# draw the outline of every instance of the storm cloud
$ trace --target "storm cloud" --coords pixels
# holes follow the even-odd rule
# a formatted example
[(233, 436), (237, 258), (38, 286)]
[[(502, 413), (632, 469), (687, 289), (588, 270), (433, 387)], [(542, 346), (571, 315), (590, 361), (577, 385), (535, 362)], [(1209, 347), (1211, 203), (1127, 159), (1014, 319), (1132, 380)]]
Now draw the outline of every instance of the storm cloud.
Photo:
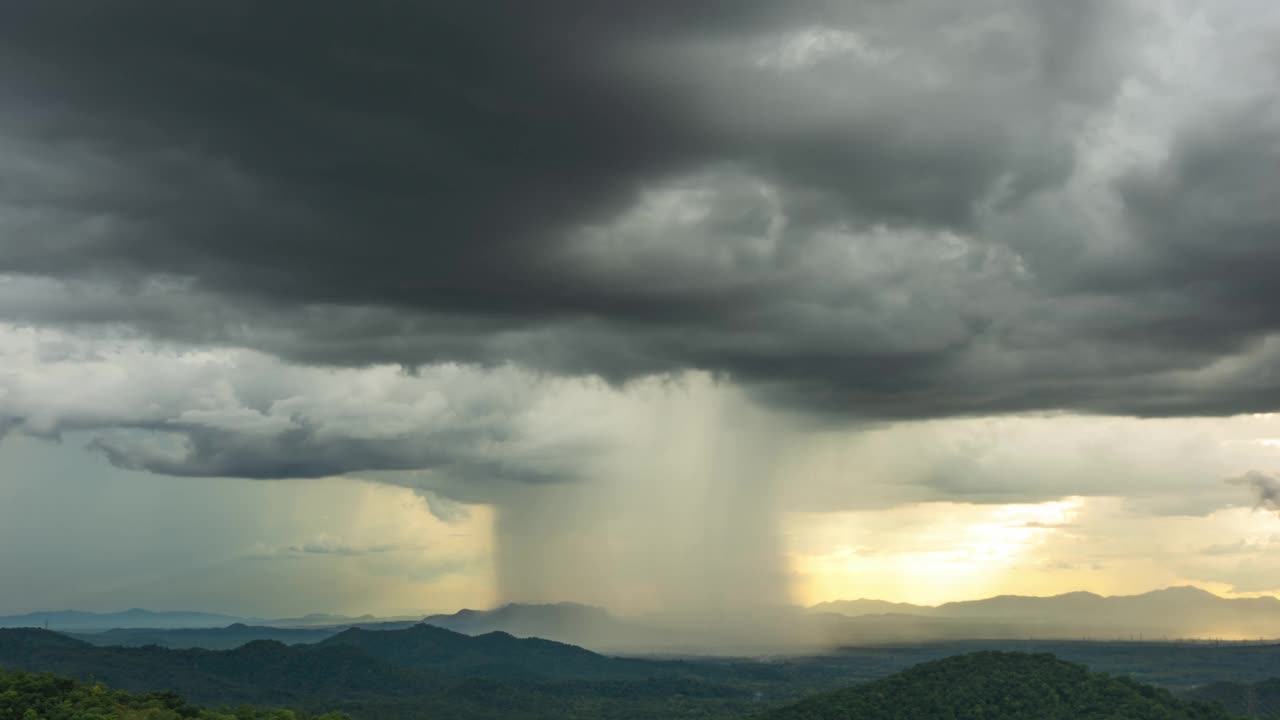
[[(464, 8), (377, 2), (356, 9), (336, 4), (15, 3), (3, 10), (0, 141), (7, 158), (0, 187), (0, 310), (11, 322), (123, 328), (168, 342), (253, 348), (295, 362), (326, 365), (472, 363), (618, 380), (699, 369), (745, 384), (765, 400), (835, 417), (880, 420), (1057, 409), (1137, 415), (1228, 414), (1274, 408), (1280, 387), (1268, 372), (1277, 319), (1269, 288), (1280, 221), (1266, 191), (1278, 181), (1276, 98), (1257, 88), (1176, 119), (1148, 138), (1165, 152), (1124, 154), (1113, 126), (1128, 113), (1160, 107), (1156, 90), (1177, 67), (1145, 50), (1172, 20), (1146, 4), (988, 0), (978, 3), (653, 3), (631, 10), (567, 1), (547, 3), (470, 3)], [(1219, 40), (1242, 49), (1265, 34), (1258, 28), (1221, 27)], [(1266, 75), (1268, 59), (1224, 54), (1207, 72), (1245, 65)], [(192, 473), (254, 470), (201, 464)]]
[[(991, 0), (658, 2), (276, 2), (6, 2), (0, 15), (0, 434), (84, 439), (118, 468), (170, 476), (274, 479), (355, 476), (414, 488), (452, 518), (460, 505), (493, 504), (499, 584), (506, 599), (551, 599), (589, 574), (618, 598), (642, 588), (674, 607), (722, 606), (738, 596), (783, 602), (779, 509), (890, 508), (919, 502), (1032, 503), (1078, 496), (1121, 498), (1150, 516), (1204, 517), (1233, 504), (1241, 492), (1220, 480), (1269, 462), (1270, 444), (1240, 449), (1200, 426), (1178, 426), (1147, 444), (1139, 420), (1092, 426), (1082, 415), (1173, 418), (1273, 412), (1280, 403), (1280, 302), (1273, 279), (1280, 267), (1280, 55), (1280, 10), (1261, 2)], [(313, 555), (357, 547), (284, 543)], [(662, 538), (647, 523), (669, 518)]]
[[(1009, 550), (1010, 584), (987, 589), (1026, 592), (1027, 565), (1039, 547), (1054, 582), (1214, 583), (1274, 589), (1275, 452), (1280, 447), (1280, 8), (1260, 0), (14, 1), (0, 5), (0, 433), (13, 489), (5, 524), (38, 538), (42, 504), (90, 515), (120, 487), (120, 511), (82, 527), (137, 529), (131, 545), (86, 530), (58, 556), (88, 567), (113, 552), (127, 558), (184, 524), (137, 499), (156, 495), (181, 515), (209, 504), (207, 536), (224, 538), (207, 557), (267, 586), (283, 571), (329, 588), (327, 573), (347, 573), (350, 606), (389, 589), (405, 600), (443, 591), (447, 602), (582, 600), (634, 611), (777, 605), (887, 577), (966, 537), (978, 556), (994, 537)], [(1170, 538), (1191, 547), (1240, 548), (1179, 565)], [(186, 566), (185, 551), (155, 542), (160, 565)], [(36, 573), (41, 557), (3, 556), (10, 572)], [(230, 521), (239, 502), (266, 502), (252, 520)]]

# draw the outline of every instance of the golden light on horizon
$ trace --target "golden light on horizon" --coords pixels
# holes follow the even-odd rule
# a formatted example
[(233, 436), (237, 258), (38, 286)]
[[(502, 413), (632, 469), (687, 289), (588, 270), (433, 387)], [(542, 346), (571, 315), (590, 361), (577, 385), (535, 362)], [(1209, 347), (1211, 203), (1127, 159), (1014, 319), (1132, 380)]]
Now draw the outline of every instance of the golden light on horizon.
[(929, 503), (873, 512), (809, 513), (790, 515), (784, 530), (789, 542), (796, 601), (807, 605), (824, 601), (862, 597), (920, 604), (932, 604), (997, 594), (1020, 565), (1031, 560), (1032, 551), (1053, 534), (1068, 531), (1084, 500), (1077, 497), (1037, 504), (973, 505), (954, 503)]

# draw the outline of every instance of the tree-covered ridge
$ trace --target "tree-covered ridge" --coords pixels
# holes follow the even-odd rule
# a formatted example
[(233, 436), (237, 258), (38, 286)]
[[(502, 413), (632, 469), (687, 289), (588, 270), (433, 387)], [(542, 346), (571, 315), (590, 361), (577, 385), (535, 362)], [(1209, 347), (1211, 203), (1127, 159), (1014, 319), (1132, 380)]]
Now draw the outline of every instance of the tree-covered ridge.
[[(610, 659), (576, 647), (541, 641), (525, 641), (502, 635), (472, 638), (445, 630), (390, 631), (363, 644), (395, 661), (421, 663), (423, 670), (380, 659), (348, 642), (288, 646), (270, 641), (255, 641), (235, 649), (223, 651), (98, 647), (49, 631), (37, 629), (0, 629), (0, 667), (92, 678), (134, 692), (172, 690), (193, 701), (212, 706), (238, 705), (281, 706), (315, 713), (340, 710), (359, 720), (538, 720), (574, 718), (597, 720), (647, 720), (651, 718), (742, 718), (758, 708), (758, 694), (774, 687), (768, 680), (738, 673), (733, 667), (705, 666), (713, 677), (703, 679), (684, 664)], [(536, 662), (546, 666), (547, 672), (537, 677), (531, 672)], [(784, 700), (800, 698), (804, 688), (796, 687)], [(361, 632), (346, 637), (366, 640)]]
[(1254, 683), (1226, 682), (1217, 682), (1193, 689), (1185, 694), (1185, 698), (1219, 705), (1230, 712), (1251, 720), (1280, 720), (1280, 678), (1272, 678)]
[[(903, 650), (869, 648), (819, 657), (761, 661), (719, 659), (668, 661), (611, 658), (561, 643), (515, 638), (500, 632), (474, 638), (437, 628), (420, 627), (393, 631), (351, 631), (316, 645), (289, 645), (259, 640), (230, 651), (97, 647), (47, 630), (0, 630), (0, 666), (97, 680), (129, 692), (170, 691), (210, 708), (245, 705), (283, 707), (316, 714), (338, 710), (360, 720), (565, 720), (648, 720), (659, 719), (738, 720), (783, 708), (765, 719), (867, 718), (1031, 719), (1226, 718), (1226, 714), (1186, 703), (1136, 681), (1097, 675), (1048, 655), (982, 653), (954, 658), (975, 648), (946, 645)], [(1266, 666), (1267, 648), (1180, 655), (1173, 647), (1105, 645), (1092, 648), (1085, 657), (1112, 658), (1106, 667), (1128, 672), (1143, 666), (1159, 677), (1240, 677), (1247, 661)], [(860, 681), (871, 682), (830, 695), (817, 695)], [(1175, 672), (1155, 661), (1167, 656)], [(903, 673), (904, 665), (925, 662)]]
[(231, 711), (213, 711), (189, 705), (181, 696), (170, 691), (135, 694), (111, 689), (100, 683), (87, 683), (51, 674), (0, 670), (0, 720), (347, 720), (347, 715), (333, 713), (317, 716), (300, 715), (292, 711), (277, 709), (262, 709), (245, 706)]
[(587, 680), (670, 677), (689, 673), (690, 669), (684, 662), (639, 660), (609, 657), (572, 645), (534, 637), (518, 638), (504, 632), (491, 632), (474, 637), (424, 623), (406, 629), (389, 631), (350, 628), (318, 643), (316, 647), (347, 647), (358, 648), (372, 657), (406, 668), (446, 674), (508, 679)]
[(173, 690), (197, 703), (268, 705), (332, 709), (330, 701), (338, 699), (404, 697), (439, 688), (437, 679), (377, 660), (351, 647), (286, 646), (272, 641), (256, 641), (228, 651), (170, 650), (159, 648), (101, 648), (48, 631), (34, 629), (0, 630), (0, 667), (96, 679), (130, 692)]
[(849, 689), (814, 697), (763, 715), (763, 720), (1023, 720), (1034, 718), (1038, 720), (1225, 720), (1232, 717), (1217, 707), (1177, 699), (1167, 691), (1124, 678), (1090, 672), (1084, 666), (1062, 661), (1049, 654), (981, 652), (925, 663), (889, 677)]

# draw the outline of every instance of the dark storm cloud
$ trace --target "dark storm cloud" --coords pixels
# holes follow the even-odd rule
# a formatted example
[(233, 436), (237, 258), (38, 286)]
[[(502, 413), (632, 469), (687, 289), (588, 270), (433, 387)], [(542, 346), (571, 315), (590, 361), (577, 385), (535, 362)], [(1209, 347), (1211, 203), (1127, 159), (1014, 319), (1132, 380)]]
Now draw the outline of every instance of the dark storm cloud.
[[(912, 418), (1054, 409), (1141, 415), (1224, 414), (1274, 407), (1280, 395), (1266, 338), (1279, 322), (1267, 280), (1276, 268), (1277, 215), (1264, 189), (1279, 185), (1274, 111), (1233, 113), (1230, 124), (1202, 123), (1179, 136), (1168, 161), (1125, 174), (1113, 187), (1122, 221), (1108, 253), (1090, 250), (1091, 228), (1069, 205), (1049, 202), (1079, 170), (1081, 149), (1135, 67), (1136, 10), (1128, 3), (1016, 0), (883, 2), (427, 3), (168, 3), (10, 3), (0, 13), (0, 150), (9, 158), (0, 179), (0, 307), (10, 319), (82, 327), (116, 322), (165, 341), (252, 347), (300, 362), (348, 365), (461, 361), (624, 379), (651, 373), (703, 368), (743, 382), (774, 402), (843, 417)], [(117, 463), (179, 474), (302, 475), (431, 463), (431, 447), (391, 452), (346, 444), (330, 452), (301, 434), (264, 450), (196, 431), (180, 464), (113, 449)]]
[(1105, 277), (1113, 286), (1176, 292), (1187, 301), (1187, 312), (1151, 329), (1150, 333), (1222, 351), (1225, 345), (1251, 340), (1260, 329), (1274, 329), (1280, 321), (1280, 295), (1274, 282), (1274, 272), (1280, 265), (1280, 214), (1274, 191), (1280, 167), (1280, 94), (1216, 116), (1185, 132), (1162, 168), (1124, 178), (1120, 188), (1137, 235), (1143, 241)]
[[(696, 33), (703, 13), (670, 3), (639, 14), (607, 12), (591, 3), (479, 3), (415, 9), (411, 4), (380, 1), (359, 9), (336, 3), (218, 4), (127, 2), (96, 6), (68, 3), (14, 5), (5, 10), (6, 105), (16, 109), (8, 129), (29, 142), (77, 151), (126, 175), (86, 188), (17, 187), (15, 197), (42, 205), (61, 198), (86, 217), (102, 217), (112, 226), (74, 239), (5, 248), (5, 269), (55, 275), (71, 270), (195, 276), (203, 287), (290, 302), (384, 303), (465, 311), (536, 314), (575, 306), (574, 298), (556, 294), (544, 245), (565, 223), (619, 210), (639, 179), (709, 157), (706, 139), (679, 99), (630, 77), (621, 53), (651, 34), (693, 23), (687, 30)], [(47, 197), (58, 190), (76, 197)]]

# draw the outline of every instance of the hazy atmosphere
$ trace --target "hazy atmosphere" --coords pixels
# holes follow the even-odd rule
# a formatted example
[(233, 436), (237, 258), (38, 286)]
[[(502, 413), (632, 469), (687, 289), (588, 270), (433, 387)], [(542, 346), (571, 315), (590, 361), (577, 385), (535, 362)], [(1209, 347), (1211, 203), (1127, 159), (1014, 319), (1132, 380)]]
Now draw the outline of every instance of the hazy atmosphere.
[(1280, 594), (1280, 3), (1257, 0), (1035, 0), (526, 2), (209, 3), (44, 1), (0, 6), (0, 615), (51, 610), (197, 610), (264, 619), (324, 613), (412, 616), (517, 603), (579, 602), (624, 615), (735, 613), (860, 598), (929, 605), (1001, 595), (1130, 594), (1190, 585), (1230, 598)]

